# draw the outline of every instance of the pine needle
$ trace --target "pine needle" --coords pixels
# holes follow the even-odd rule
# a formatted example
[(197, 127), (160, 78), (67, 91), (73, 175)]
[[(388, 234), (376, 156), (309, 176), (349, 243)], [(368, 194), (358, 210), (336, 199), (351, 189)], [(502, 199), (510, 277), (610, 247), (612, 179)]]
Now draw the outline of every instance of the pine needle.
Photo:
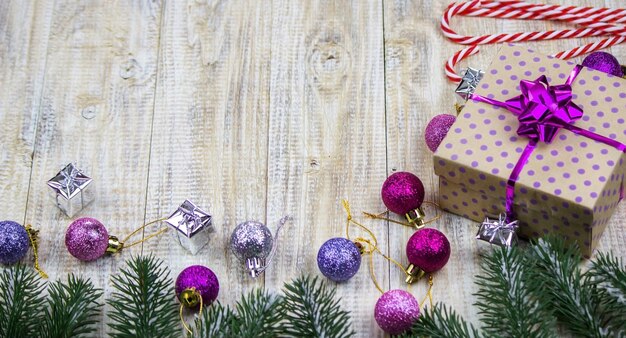
[(241, 298), (236, 305), (237, 320), (233, 323), (231, 333), (236, 337), (248, 337), (252, 338), (257, 337), (269, 338), (279, 336), (282, 332), (281, 322), (284, 316), (284, 312), (281, 306), (281, 298), (276, 296), (271, 295), (265, 291), (258, 289)]
[(102, 290), (94, 288), (93, 283), (89, 280), (78, 278), (73, 275), (69, 275), (66, 284), (59, 281), (50, 284), (48, 291), (49, 293), (47, 300), (48, 307), (46, 309), (43, 325), (44, 329), (44, 337), (53, 338), (93, 337), (96, 330), (97, 317), (101, 310), (102, 306), (98, 301), (102, 294)]
[(232, 336), (232, 327), (236, 318), (235, 313), (227, 306), (223, 306), (218, 302), (217, 302), (205, 308), (200, 319), (196, 321), (196, 327), (193, 333), (188, 336), (196, 338), (224, 338)]
[(32, 269), (20, 264), (8, 268), (3, 270), (0, 274), (0, 337), (37, 337), (42, 335), (39, 332), (44, 310), (44, 296), (42, 295), (45, 285), (37, 273)]
[(285, 312), (285, 335), (289, 337), (325, 337), (329, 338), (340, 337), (351, 337), (356, 334), (351, 328), (349, 313), (340, 307), (340, 299), (335, 299), (336, 289), (328, 287), (317, 278), (300, 277), (284, 285), (284, 295), (283, 308)]
[(601, 304), (603, 311), (606, 315), (607, 324), (611, 326), (616, 332), (616, 336), (626, 336), (626, 272), (622, 261), (610, 254), (599, 253), (596, 258), (592, 263), (592, 267), (585, 275), (586, 284), (596, 289), (592, 294), (597, 303)]
[(539, 239), (536, 244), (532, 245), (529, 251), (533, 266), (533, 279), (546, 291), (546, 297), (542, 301), (550, 306), (559, 320), (572, 334), (582, 337), (603, 337), (612, 336), (611, 331), (602, 320), (603, 316), (600, 306), (592, 295), (592, 289), (585, 286), (583, 282), (583, 277), (579, 265), (582, 259), (578, 246), (574, 245), (566, 246), (562, 240), (555, 238)]
[(108, 302), (113, 309), (108, 315), (112, 321), (109, 325), (112, 329), (111, 336), (117, 338), (127, 338), (178, 337), (182, 334), (178, 316), (178, 307), (175, 301), (173, 280), (169, 277), (170, 272), (168, 268), (164, 266), (162, 261), (151, 255), (147, 257), (140, 256), (130, 259), (127, 263), (128, 267), (120, 270), (120, 272), (112, 277), (112, 285), (117, 291), (113, 293)]
[(479, 287), (479, 291), (476, 295), (478, 300), (476, 304), (482, 317), (483, 328), (487, 334), (495, 336), (520, 337), (532, 337), (543, 338), (556, 336), (555, 328), (556, 320), (546, 303), (541, 301), (546, 295), (546, 291), (542, 288), (542, 284), (533, 279), (530, 272), (531, 268), (521, 249), (514, 247), (498, 247), (492, 251), (490, 255), (483, 257), (482, 264), (483, 273), (476, 277), (476, 283)]
[(481, 337), (478, 331), (470, 324), (469, 324), (453, 310), (447, 308), (444, 304), (437, 303), (431, 308), (427, 308), (420, 316), (418, 320), (413, 326), (410, 331), (400, 336), (402, 338), (422, 337), (439, 338), (477, 338)]

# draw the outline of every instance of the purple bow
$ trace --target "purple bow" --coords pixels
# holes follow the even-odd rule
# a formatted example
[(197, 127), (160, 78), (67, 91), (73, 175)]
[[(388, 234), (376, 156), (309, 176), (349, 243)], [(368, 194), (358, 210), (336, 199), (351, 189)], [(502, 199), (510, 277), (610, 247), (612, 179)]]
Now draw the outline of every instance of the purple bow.
[(527, 137), (532, 140), (550, 143), (561, 128), (571, 124), (583, 116), (583, 112), (581, 108), (572, 101), (572, 91), (570, 78), (565, 84), (553, 86), (549, 85), (546, 76), (543, 75), (533, 81), (525, 80), (520, 81), (520, 89), (522, 94), (506, 101), (506, 108), (518, 115), (519, 126), (517, 131), (518, 135)]

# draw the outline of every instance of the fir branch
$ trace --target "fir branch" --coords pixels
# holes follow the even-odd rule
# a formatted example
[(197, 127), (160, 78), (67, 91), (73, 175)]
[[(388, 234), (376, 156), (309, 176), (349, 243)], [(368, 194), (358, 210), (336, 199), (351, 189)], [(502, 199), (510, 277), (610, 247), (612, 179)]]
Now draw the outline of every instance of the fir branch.
[(224, 338), (233, 336), (231, 330), (234, 325), (234, 321), (236, 320), (235, 313), (227, 306), (223, 306), (218, 302), (217, 302), (205, 308), (200, 319), (196, 321), (196, 326), (194, 332), (188, 336), (195, 338)]
[(592, 263), (592, 267), (585, 275), (586, 284), (595, 289), (592, 295), (595, 299), (602, 307), (609, 325), (617, 331), (617, 335), (626, 336), (626, 272), (622, 261), (611, 254), (600, 253)]
[(282, 332), (282, 327), (281, 322), (284, 316), (284, 311), (281, 305), (281, 297), (271, 295), (265, 291), (258, 289), (244, 296), (236, 304), (236, 313), (237, 320), (232, 322), (231, 334), (236, 337), (267, 337), (267, 338), (279, 336)]
[(285, 312), (285, 335), (292, 337), (350, 337), (356, 334), (351, 328), (349, 312), (343, 310), (340, 306), (340, 299), (335, 299), (336, 289), (328, 287), (316, 277), (312, 279), (308, 277), (300, 277), (284, 285), (284, 292), (283, 309)]
[(47, 301), (48, 306), (46, 310), (43, 324), (44, 336), (50, 338), (91, 337), (96, 330), (97, 317), (101, 310), (102, 306), (97, 300), (101, 297), (102, 293), (100, 289), (94, 288), (93, 283), (89, 280), (77, 278), (73, 275), (69, 275), (66, 284), (59, 281), (55, 282), (50, 285), (48, 290), (49, 294)]
[(433, 308), (426, 308), (409, 332), (402, 334), (400, 338), (422, 337), (443, 338), (479, 338), (481, 334), (470, 324), (469, 324), (453, 310), (438, 302)]
[(173, 280), (169, 277), (170, 272), (168, 268), (163, 265), (163, 261), (151, 255), (147, 257), (141, 256), (130, 259), (127, 263), (128, 267), (120, 270), (120, 272), (112, 277), (112, 285), (116, 289), (108, 303), (113, 308), (109, 315), (112, 321), (109, 325), (112, 329), (111, 336), (116, 338), (137, 337), (141, 338), (164, 337), (175, 337), (180, 336), (180, 326), (178, 318), (178, 307), (175, 301)]
[(40, 324), (43, 317), (44, 301), (43, 293), (45, 286), (38, 274), (32, 269), (23, 265), (19, 264), (3, 270), (0, 274), (0, 337), (39, 337), (41, 328)]
[(499, 247), (483, 258), (482, 263), (483, 274), (477, 276), (476, 283), (479, 287), (476, 304), (482, 317), (483, 328), (487, 334), (495, 336), (524, 337), (535, 337), (539, 338), (556, 336), (555, 328), (556, 320), (546, 303), (542, 301), (546, 293), (541, 284), (532, 279), (529, 263), (521, 250), (515, 247)]
[(602, 312), (598, 303), (592, 295), (592, 290), (584, 285), (582, 273), (578, 265), (582, 259), (580, 251), (577, 245), (566, 246), (562, 240), (553, 237), (548, 239), (539, 239), (529, 250), (530, 258), (533, 263), (533, 277), (547, 292), (543, 302), (550, 305), (557, 317), (573, 335), (584, 337), (604, 337), (612, 335), (610, 330), (603, 322)]

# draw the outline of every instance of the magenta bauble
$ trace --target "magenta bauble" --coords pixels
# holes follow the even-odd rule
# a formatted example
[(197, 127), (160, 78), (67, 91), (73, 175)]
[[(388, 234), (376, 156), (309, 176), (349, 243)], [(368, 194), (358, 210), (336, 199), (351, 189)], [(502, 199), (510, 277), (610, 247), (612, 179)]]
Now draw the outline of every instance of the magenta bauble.
[(426, 143), (428, 147), (432, 152), (436, 151), (440, 144), (447, 134), (449, 130), (456, 120), (456, 116), (448, 114), (441, 114), (432, 118), (426, 127), (424, 136)]
[(609, 74), (619, 77), (623, 77), (624, 75), (619, 62), (614, 56), (608, 53), (604, 52), (595, 52), (590, 54), (583, 60), (582, 65), (586, 67), (590, 68)]
[(66, 232), (65, 240), (65, 244), (70, 254), (80, 260), (85, 261), (92, 261), (104, 255), (107, 251), (109, 236), (107, 230), (101, 222), (93, 218), (85, 217), (77, 219), (70, 224)]
[[(186, 291), (191, 291), (192, 295), (198, 295), (202, 300), (202, 304), (206, 306), (213, 302), (217, 298), (219, 291), (219, 282), (217, 277), (213, 271), (207, 267), (200, 265), (194, 265), (186, 268), (179, 274), (176, 280), (175, 287), (176, 296), (182, 303), (181, 295)], [(192, 305), (199, 306), (200, 302), (197, 303)]]
[(381, 329), (386, 332), (392, 335), (399, 335), (410, 329), (412, 325), (416, 322), (419, 317), (420, 311), (418, 302), (413, 295), (403, 290), (396, 289), (385, 292), (378, 300), (375, 306), (375, 319)]
[(407, 243), (406, 252), (409, 262), (426, 272), (434, 272), (441, 269), (448, 262), (451, 252), (450, 243), (444, 234), (438, 230), (433, 228), (423, 228), (412, 235)]
[(411, 173), (407, 172), (397, 172), (388, 177), (382, 187), (381, 194), (383, 202), (388, 209), (393, 212), (402, 215), (404, 215), (420, 207), (424, 199), (424, 187), (420, 179)]

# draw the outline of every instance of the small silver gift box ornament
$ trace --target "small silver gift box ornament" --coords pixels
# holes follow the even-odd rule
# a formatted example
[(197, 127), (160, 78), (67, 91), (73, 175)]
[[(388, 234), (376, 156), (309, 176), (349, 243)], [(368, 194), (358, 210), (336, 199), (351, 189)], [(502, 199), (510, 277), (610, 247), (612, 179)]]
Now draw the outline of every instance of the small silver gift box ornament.
[(177, 209), (166, 221), (170, 226), (174, 228), (173, 232), (177, 242), (192, 254), (195, 254), (203, 248), (209, 241), (209, 234), (213, 231), (212, 220), (212, 216), (198, 207), (192, 201), (185, 200)]
[(506, 215), (507, 214), (500, 214), (497, 220), (486, 217), (482, 224), (480, 226), (475, 239), (486, 241), (499, 246), (512, 246), (517, 244), (518, 240), (517, 234), (518, 224), (517, 220), (508, 221)]
[(469, 67), (464, 73), (461, 81), (454, 91), (466, 101), (470, 98), (471, 94), (473, 94), (478, 86), (478, 85), (484, 74), (484, 71)]
[(51, 189), (56, 204), (68, 217), (72, 217), (93, 201), (95, 196), (93, 179), (86, 175), (71, 162), (46, 183)]

